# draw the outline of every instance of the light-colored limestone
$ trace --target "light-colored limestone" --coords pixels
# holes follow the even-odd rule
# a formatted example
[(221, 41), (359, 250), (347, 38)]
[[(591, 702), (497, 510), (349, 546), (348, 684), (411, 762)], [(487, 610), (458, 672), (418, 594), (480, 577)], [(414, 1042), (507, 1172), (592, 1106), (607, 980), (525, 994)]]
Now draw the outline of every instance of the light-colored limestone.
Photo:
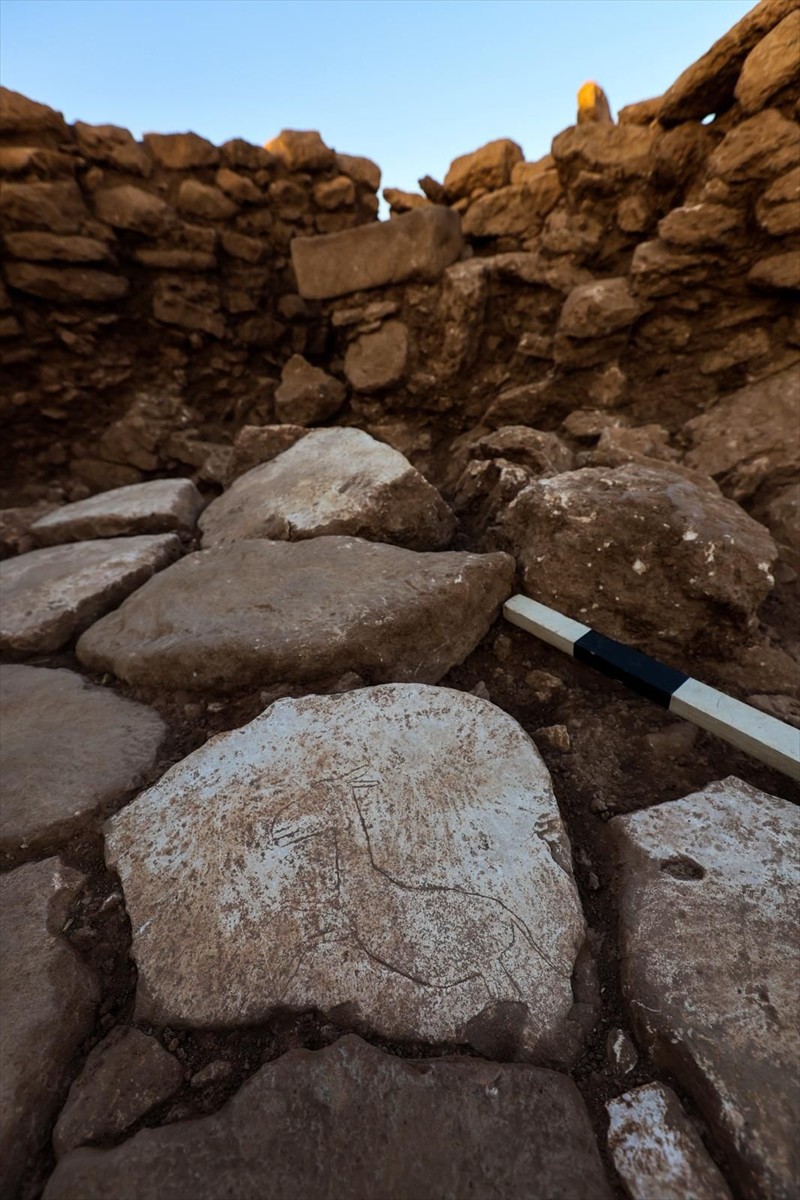
[(40, 546), (136, 534), (151, 534), (172, 531), (190, 533), (203, 506), (203, 500), (194, 484), (186, 479), (163, 479), (114, 489), (62, 507), (42, 517), (31, 526), (31, 534)]

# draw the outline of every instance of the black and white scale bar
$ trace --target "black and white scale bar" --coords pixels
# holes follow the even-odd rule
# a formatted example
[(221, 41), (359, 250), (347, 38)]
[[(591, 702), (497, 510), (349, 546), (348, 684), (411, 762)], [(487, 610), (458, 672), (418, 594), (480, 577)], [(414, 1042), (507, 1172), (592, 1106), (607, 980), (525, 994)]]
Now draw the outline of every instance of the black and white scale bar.
[(503, 606), (506, 619), (575, 658), (618, 680), (675, 714), (714, 734), (796, 780), (800, 780), (800, 731), (777, 719), (718, 691), (630, 647), (606, 637), (550, 608), (523, 595), (515, 595)]

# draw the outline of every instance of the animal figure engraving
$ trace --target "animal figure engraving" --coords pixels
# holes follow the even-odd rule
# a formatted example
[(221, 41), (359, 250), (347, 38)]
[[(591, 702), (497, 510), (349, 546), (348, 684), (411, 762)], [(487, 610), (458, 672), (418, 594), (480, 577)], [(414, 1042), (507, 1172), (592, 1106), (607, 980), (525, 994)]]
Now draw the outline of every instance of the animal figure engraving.
[(501, 900), (466, 887), (408, 883), (392, 875), (376, 861), (364, 808), (367, 795), (380, 787), (380, 781), (369, 777), (369, 767), (361, 766), (343, 776), (321, 782), (329, 795), (318, 824), (305, 813), (297, 813), (298, 801), (290, 801), (273, 820), (270, 838), (275, 846), (298, 845), (323, 834), (330, 836), (335, 857), (341, 913), (349, 940), (374, 962), (427, 988), (448, 989), (480, 978), (491, 1000), (528, 998), (541, 986), (543, 969), (564, 975), (539, 946), (526, 923)]

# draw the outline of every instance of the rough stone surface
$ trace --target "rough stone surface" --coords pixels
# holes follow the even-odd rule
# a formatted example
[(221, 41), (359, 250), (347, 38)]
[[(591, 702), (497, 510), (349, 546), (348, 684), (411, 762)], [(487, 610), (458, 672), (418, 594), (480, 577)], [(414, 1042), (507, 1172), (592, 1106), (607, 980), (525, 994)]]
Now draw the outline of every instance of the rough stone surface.
[(72, 1085), (54, 1130), (53, 1145), (58, 1158), (78, 1146), (118, 1136), (143, 1115), (175, 1093), (183, 1084), (184, 1072), (178, 1060), (166, 1051), (156, 1039), (134, 1028), (122, 1026), (116, 1028), (91, 1051), (81, 1073)]
[(320, 368), (313, 366), (300, 355), (294, 354), (282, 369), (281, 382), (275, 393), (275, 407), (276, 415), (280, 421), (301, 426), (307, 426), (330, 418), (340, 409), (345, 399), (346, 391), (344, 384)]
[(743, 226), (742, 214), (737, 210), (724, 205), (709, 203), (701, 203), (675, 208), (658, 223), (658, 234), (667, 243), (690, 249), (701, 249), (728, 244), (732, 234), (739, 233)]
[(282, 160), (290, 171), (295, 172), (323, 170), (334, 165), (336, 161), (336, 154), (324, 143), (318, 131), (299, 131), (286, 129), (273, 139), (265, 143), (264, 149)]
[(417, 550), (440, 549), (447, 545), (454, 533), (455, 519), (440, 495), (404, 457), (389, 446), (354, 428), (315, 430), (273, 460), (240, 476), (227, 492), (208, 506), (200, 520), (204, 548), (219, 547), (248, 537), (296, 540), (327, 534), (345, 534), (401, 545)]
[(562, 308), (558, 328), (558, 332), (574, 338), (591, 338), (602, 337), (628, 327), (633, 324), (643, 311), (641, 303), (631, 292), (628, 280), (624, 276), (582, 285), (571, 291)]
[(254, 467), (272, 460), (308, 434), (307, 428), (298, 425), (286, 424), (264, 426), (243, 425), (234, 439), (232, 450), (225, 472), (225, 482), (229, 483)]
[(97, 215), (114, 227), (152, 235), (164, 232), (172, 226), (177, 220), (174, 212), (164, 200), (132, 184), (103, 189), (94, 194), (94, 202)]
[(92, 685), (73, 672), (16, 665), (0, 666), (0, 717), (3, 732), (0, 753), (4, 800), (0, 812), (0, 850), (9, 851), (21, 846), (41, 847), (66, 838), (99, 809), (123, 797), (144, 779), (153, 766), (166, 729), (160, 717), (152, 710)]
[(183, 170), (212, 166), (216, 165), (219, 160), (219, 151), (212, 143), (192, 132), (167, 134), (145, 133), (143, 140), (147, 148), (159, 164), (164, 168)]
[(276, 1008), (317, 1009), (390, 1038), (471, 1043), (496, 1056), (563, 1057), (572, 1050), (572, 970), (584, 939), (583, 919), (571, 871), (570, 852), (546, 768), (525, 732), (502, 711), (471, 695), (422, 685), (395, 684), (332, 696), (280, 701), (245, 728), (221, 736), (183, 761), (106, 825), (106, 861), (120, 874), (133, 929), (133, 949), (139, 973), (136, 1019), (217, 1027), (259, 1022)]
[(793, 907), (797, 892), (800, 845), (800, 814), (792, 803), (772, 797), (732, 778), (708, 785), (703, 791), (613, 821), (621, 864), (621, 951), (623, 992), (640, 1038), (648, 1045), (657, 1065), (670, 1071), (696, 1102), (735, 1169), (738, 1188), (745, 1197), (787, 1200), (795, 1196), (799, 1167), (796, 1131), (800, 1114), (800, 1036), (796, 1019), (798, 955)]
[(45, 546), (98, 538), (108, 538), (125, 535), (173, 531), (190, 533), (194, 527), (204, 501), (190, 480), (164, 479), (116, 489), (64, 506), (42, 517), (31, 526), (31, 533), (38, 545)]
[(11, 287), (47, 300), (66, 302), (74, 301), (103, 302), (119, 299), (127, 294), (130, 288), (128, 280), (121, 276), (102, 271), (79, 267), (50, 266), (34, 262), (7, 262), (5, 270), (6, 279)]
[(687, 120), (701, 120), (708, 115), (721, 113), (730, 107), (741, 68), (747, 57), (760, 40), (793, 11), (796, 0), (762, 0), (725, 34), (698, 60), (686, 69), (664, 94), (655, 114), (657, 119), (668, 125)]
[(771, 235), (779, 237), (794, 233), (800, 232), (800, 165), (773, 182), (761, 196), (756, 206), (756, 213), (759, 224)]
[(538, 232), (544, 219), (557, 202), (561, 189), (557, 173), (553, 170), (538, 175), (523, 183), (515, 184), (487, 193), (471, 204), (464, 217), (463, 224), (464, 233), (471, 237), (480, 238), (485, 237), (532, 236)]
[(402, 321), (389, 320), (374, 332), (364, 334), (349, 346), (345, 357), (344, 370), (349, 382), (356, 391), (368, 393), (383, 390), (400, 382), (405, 374), (408, 355), (408, 333), (406, 325)]
[(458, 213), (445, 207), (432, 205), (408, 213), (387, 222), (379, 222), (340, 232), (311, 238), (295, 237), (290, 245), (300, 295), (307, 299), (326, 299), (413, 279), (433, 281), (458, 258), (463, 246)]
[(522, 465), (538, 476), (559, 474), (572, 469), (574, 465), (573, 453), (556, 434), (521, 426), (510, 425), (502, 428), (496, 432), (479, 438), (470, 449), (476, 459), (502, 459)]
[(762, 39), (747, 56), (735, 87), (735, 96), (745, 113), (752, 114), (763, 108), (775, 95), (795, 79), (800, 63), (800, 10), (792, 11)]
[(788, 482), (800, 472), (800, 441), (787, 435), (787, 431), (800, 429), (800, 376), (795, 368), (788, 368), (726, 396), (710, 411), (690, 420), (684, 428), (691, 442), (685, 460), (687, 465), (707, 472), (715, 478), (725, 492), (740, 501), (752, 497), (767, 480), (773, 486), (781, 481)]
[(79, 660), (91, 669), (112, 670), (122, 678), (155, 687), (232, 690), (275, 682), (313, 680), (353, 670), (369, 681), (414, 680), (434, 683), (473, 649), (510, 593), (515, 565), (508, 555), (447, 553), (420, 555), (405, 549), (342, 537), (319, 537), (295, 543), (244, 541), (222, 549), (191, 554), (152, 580), (117, 611), (87, 632), (76, 647)]
[(175, 534), (139, 536), (121, 539), (101, 539), (35, 550), (0, 563), (0, 582), (3, 592), (2, 615), (0, 619), (0, 649), (11, 654), (41, 653), (56, 650), (131, 593), (154, 573), (176, 558), (180, 551), (180, 541)]
[(514, 166), (523, 160), (524, 156), (521, 147), (511, 139), (497, 139), (474, 151), (456, 158), (451, 164), (444, 181), (444, 190), (449, 203), (468, 196), (480, 187), (492, 191), (505, 187), (511, 180), (511, 173)]
[(768, 256), (757, 261), (748, 273), (748, 281), (756, 287), (784, 291), (800, 291), (800, 250), (793, 250), (784, 253)]
[(393, 1057), (349, 1034), (323, 1051), (293, 1050), (263, 1068), (217, 1113), (204, 1119), (141, 1132), (122, 1146), (109, 1151), (81, 1150), (62, 1160), (47, 1187), (44, 1200), (183, 1200), (219, 1200), (227, 1188), (241, 1200), (365, 1200), (430, 1200), (469, 1195), (472, 1200), (567, 1200), (611, 1200), (584, 1104), (572, 1080), (554, 1072), (518, 1064), (501, 1065), (466, 1059), (416, 1062)]
[(755, 180), (772, 178), (797, 165), (798, 143), (798, 128), (796, 123), (786, 118), (777, 109), (767, 109), (733, 127), (712, 155), (708, 164), (709, 175), (718, 177), (729, 184), (750, 183)]
[(728, 1186), (687, 1117), (675, 1093), (663, 1084), (653, 1083), (638, 1088), (608, 1102), (606, 1106), (609, 1116), (608, 1145), (611, 1158), (631, 1200), (688, 1200), (733, 1200)]
[(20, 1180), (40, 1154), (67, 1086), (71, 1059), (92, 1027), (99, 991), (95, 978), (61, 934), (70, 907), (83, 885), (84, 875), (63, 865), (58, 857), (25, 865), (0, 877), (0, 956), (3, 968), (0, 978), (0, 1156), (4, 1165), (0, 1193), (5, 1200), (18, 1196)]
[(755, 612), (774, 582), (769, 570), (778, 552), (767, 530), (749, 517), (739, 506), (669, 466), (630, 464), (615, 468), (591, 468), (532, 482), (509, 507), (501, 528), (505, 538), (518, 555), (529, 595), (611, 636), (657, 653), (682, 654), (695, 639), (720, 650), (747, 639), (747, 630), (755, 624)]

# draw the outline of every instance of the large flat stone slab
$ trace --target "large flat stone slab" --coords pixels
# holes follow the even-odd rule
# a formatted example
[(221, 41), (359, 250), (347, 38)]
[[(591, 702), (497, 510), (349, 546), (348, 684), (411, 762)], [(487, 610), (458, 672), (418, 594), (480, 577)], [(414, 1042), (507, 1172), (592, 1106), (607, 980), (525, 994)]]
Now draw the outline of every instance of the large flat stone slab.
[(512, 588), (514, 561), (505, 554), (477, 555), (452, 552), (426, 554), (352, 538), (324, 537), (294, 543), (252, 540), (189, 555), (152, 580), (116, 612), (89, 630), (79, 641), (76, 654), (83, 665), (150, 687), (229, 691), (283, 681), (306, 682), (354, 670), (370, 683), (415, 680), (434, 683), (469, 654), (488, 629)]
[(31, 534), (38, 545), (45, 546), (98, 538), (108, 538), (127, 535), (160, 533), (172, 531), (190, 533), (203, 506), (203, 499), (193, 483), (185, 479), (164, 479), (117, 488), (62, 507), (43, 516), (31, 526)]
[(416, 1062), (391, 1056), (351, 1035), (320, 1051), (293, 1050), (260, 1069), (220, 1111), (209, 1117), (144, 1131), (112, 1150), (78, 1150), (63, 1159), (47, 1185), (43, 1200), (219, 1200), (224, 1194), (247, 1200), (439, 1200), (445, 1197), (468, 1197), (473, 1200), (610, 1200), (611, 1195), (594, 1141), (588, 1115), (575, 1084), (568, 1077), (540, 1068), (463, 1059)]
[(220, 736), (182, 762), (106, 824), (106, 861), (120, 875), (133, 928), (133, 953), (139, 969), (136, 1019), (194, 1026), (234, 1026), (262, 1021), (277, 1008), (316, 1009), (391, 1038), (473, 1043), (489, 1053), (549, 1059), (569, 1056), (574, 1046), (572, 971), (584, 938), (584, 922), (571, 870), (570, 851), (546, 768), (527, 734), (507, 714), (471, 694), (420, 685), (389, 685), (340, 695), (280, 701), (247, 726)]
[(116, 605), (180, 553), (180, 540), (174, 533), (88, 541), (39, 549), (0, 563), (0, 589), (2, 593), (2, 609), (0, 613), (0, 651), (17, 656), (55, 651)]
[(295, 540), (323, 535), (345, 534), (403, 545), (415, 550), (440, 549), (450, 541), (455, 529), (455, 518), (435, 488), (400, 453), (358, 429), (334, 428), (311, 432), (277, 457), (239, 477), (223, 495), (211, 503), (200, 519), (204, 548), (222, 546), (248, 537)]
[(796, 923), (800, 810), (730, 777), (684, 798), (613, 820), (611, 827), (616, 833), (621, 865), (621, 953), (623, 990), (635, 1027), (659, 1066), (671, 1072), (693, 1098), (726, 1153), (742, 1196), (787, 1200), (795, 1196), (800, 1165), (796, 1132), (800, 1118), (800, 1033), (797, 1022), (798, 945)]
[(0, 850), (11, 851), (21, 847), (42, 847), (67, 838), (97, 811), (121, 799), (147, 777), (167, 730), (157, 712), (92, 685), (74, 672), (15, 665), (0, 666), (0, 772), (3, 795), (0, 810)]
[(292, 258), (300, 295), (307, 299), (327, 299), (414, 279), (433, 281), (458, 258), (463, 247), (459, 215), (448, 207), (430, 205), (387, 221), (371, 223), (336, 233), (311, 237), (295, 237), (291, 243)]
[(70, 906), (84, 882), (84, 877), (55, 858), (25, 865), (0, 877), (0, 1142), (3, 1173), (0, 1194), (6, 1200), (19, 1196), (18, 1187), (25, 1172), (32, 1167), (45, 1142), (69, 1082), (71, 1060), (92, 1027), (99, 990), (93, 973), (84, 965), (61, 933)]

